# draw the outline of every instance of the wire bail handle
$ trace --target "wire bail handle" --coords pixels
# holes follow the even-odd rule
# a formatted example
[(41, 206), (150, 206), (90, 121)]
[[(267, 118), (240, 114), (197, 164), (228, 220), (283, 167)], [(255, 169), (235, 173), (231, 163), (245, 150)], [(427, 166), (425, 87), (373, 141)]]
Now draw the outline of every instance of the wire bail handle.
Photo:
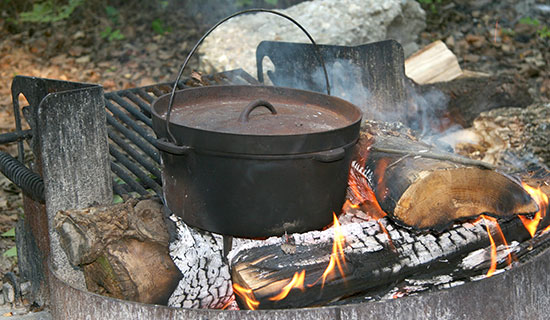
[(177, 85), (181, 79), (184, 70), (192, 56), (206, 37), (220, 25), (230, 19), (236, 16), (248, 13), (257, 12), (265, 12), (280, 16), (292, 22), (303, 31), (314, 46), (316, 55), (322, 67), (324, 73), (326, 84), (327, 94), (330, 95), (330, 84), (324, 60), (316, 43), (312, 37), (303, 26), (302, 26), (295, 20), (289, 16), (273, 10), (256, 8), (258, 9), (250, 9), (241, 11), (233, 14), (219, 21), (213, 26), (202, 36), (189, 53), (181, 67), (171, 92), (166, 118), (166, 129), (168, 136), (174, 144), (177, 144), (176, 140), (170, 129), (169, 123)]

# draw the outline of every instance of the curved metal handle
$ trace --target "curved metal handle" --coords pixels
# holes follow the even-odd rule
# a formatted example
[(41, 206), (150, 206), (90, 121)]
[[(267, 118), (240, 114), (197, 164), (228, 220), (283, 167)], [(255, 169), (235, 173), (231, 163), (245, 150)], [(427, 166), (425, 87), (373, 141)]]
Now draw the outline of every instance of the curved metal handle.
[(240, 115), (238, 121), (242, 123), (245, 123), (249, 121), (249, 116), (250, 114), (255, 108), (263, 106), (270, 110), (272, 114), (277, 114), (277, 112), (273, 105), (267, 101), (265, 100), (259, 99), (254, 101), (253, 101), (246, 106)]
[(326, 83), (327, 93), (330, 96), (330, 87), (328, 75), (324, 60), (316, 43), (312, 37), (303, 26), (302, 26), (294, 19), (282, 13), (267, 9), (248, 9), (233, 14), (219, 21), (202, 36), (189, 53), (181, 67), (171, 92), (166, 118), (166, 130), (172, 142), (176, 143), (176, 140), (170, 129), (169, 122), (176, 89), (184, 70), (190, 59), (204, 39), (220, 25), (226, 21), (236, 16), (253, 12), (264, 12), (274, 14), (285, 18), (293, 23), (303, 31), (314, 46), (316, 54), (321, 64), (324, 74)]

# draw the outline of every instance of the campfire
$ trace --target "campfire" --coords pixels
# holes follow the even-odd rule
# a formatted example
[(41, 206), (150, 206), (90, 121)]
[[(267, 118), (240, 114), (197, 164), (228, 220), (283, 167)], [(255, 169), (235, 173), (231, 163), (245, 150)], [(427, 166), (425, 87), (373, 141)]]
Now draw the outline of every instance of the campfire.
[[(468, 119), (452, 117), (453, 110), (439, 110), (427, 116), (426, 96), (445, 95), (445, 89), (413, 83), (403, 73), (402, 48), (393, 40), (356, 47), (320, 46), (290, 43), (264, 42), (258, 48), (258, 57), (270, 56), (275, 66), (270, 78), (276, 89), (266, 89), (257, 79), (264, 80), (261, 68), (256, 79), (241, 69), (209, 75), (194, 72), (191, 79), (104, 94), (97, 86), (22, 77), (14, 79), (14, 95), (24, 94), (31, 105), (40, 106), (40, 111), (23, 111), (33, 127), (34, 146), (44, 179), (11, 158), (7, 159), (17, 167), (11, 175), (25, 191), (26, 212), (40, 212), (53, 222), (49, 227), (39, 220), (30, 222), (52, 238), (51, 264), (52, 296), (57, 302), (94, 293), (91, 301), (114, 298), (176, 307), (157, 312), (190, 312), (193, 308), (222, 309), (230, 315), (236, 310), (284, 309), (317, 312), (370, 308), (369, 302), (389, 303), (404, 297), (426, 299), (434, 292), (456, 292), (470, 283), (485, 283), (500, 272), (506, 274), (536, 258), (548, 244), (550, 221), (547, 213), (550, 175), (543, 166), (535, 171), (519, 171), (459, 155), (436, 143), (427, 143), (425, 132), (442, 131)], [(89, 167), (81, 165), (70, 178), (58, 170), (67, 160), (49, 137), (67, 126), (71, 136), (85, 136), (80, 125), (64, 118), (62, 102), (84, 101), (98, 110), (92, 114), (79, 108), (71, 117), (85, 117), (97, 133), (108, 138), (103, 147), (111, 159), (101, 158), (102, 151), (95, 154), (99, 173), (90, 175), (100, 182), (83, 183), (79, 178)], [(198, 126), (184, 122), (198, 113), (185, 114), (185, 103), (212, 111), (212, 91), (220, 101), (240, 104), (234, 113), (240, 124), (198, 120)], [(124, 202), (115, 205), (76, 205), (83, 188), (100, 194), (100, 204), (111, 202), (111, 189)], [(75, 180), (73, 207), (59, 205), (65, 191), (55, 189), (50, 179)], [(316, 110), (314, 115), (305, 110), (301, 117), (321, 119), (326, 130), (297, 119), (272, 121), (292, 114), (287, 106)], [(88, 140), (62, 147), (77, 153), (102, 142)], [(282, 89), (289, 76), (283, 73), (293, 73), (293, 82), (305, 91)], [(252, 129), (237, 126), (267, 119), (268, 124)], [(330, 75), (342, 68), (356, 78), (352, 79)], [(312, 60), (296, 62), (289, 58), (295, 51)], [(165, 167), (183, 162), (188, 166), (176, 173)], [(72, 311), (55, 305), (54, 313), (70, 317)], [(318, 93), (327, 91), (358, 104), (362, 112), (346, 100)], [(322, 81), (315, 77), (319, 73), (318, 61), (326, 67)], [(248, 190), (239, 186), (246, 178), (255, 182)], [(288, 132), (303, 139), (275, 141), (279, 136), (287, 139)], [(256, 90), (272, 100), (255, 99)], [(251, 142), (258, 135), (266, 139), (257, 145)], [(338, 111), (322, 120), (330, 108)], [(210, 131), (211, 136), (203, 137), (199, 131)], [(272, 140), (277, 142), (272, 147), (262, 147)], [(181, 173), (180, 181), (169, 181)], [(345, 132), (344, 139), (333, 131)], [(261, 187), (268, 184), (271, 194)], [(347, 57), (345, 63), (335, 57)], [(44, 89), (38, 93), (28, 88)], [(426, 116), (422, 122), (415, 115)]]

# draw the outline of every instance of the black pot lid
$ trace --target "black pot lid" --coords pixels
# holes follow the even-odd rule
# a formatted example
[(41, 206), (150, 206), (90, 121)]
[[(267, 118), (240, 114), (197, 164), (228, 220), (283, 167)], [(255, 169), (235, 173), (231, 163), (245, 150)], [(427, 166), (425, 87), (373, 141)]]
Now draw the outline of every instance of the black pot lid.
[(170, 95), (165, 95), (156, 100), (152, 105), (153, 129), (159, 138), (168, 140), (177, 145), (204, 151), (240, 154), (275, 155), (309, 153), (337, 148), (348, 145), (358, 139), (362, 112), (358, 108), (349, 102), (339, 98), (309, 91), (278, 87), (256, 86), (210, 86), (180, 90), (175, 95), (169, 125), (175, 141), (171, 141), (166, 129), (166, 116)]
[[(253, 86), (213, 86), (200, 88), (185, 89), (176, 95), (170, 118), (171, 125), (182, 126), (200, 130), (243, 135), (259, 135), (263, 136), (280, 135), (297, 135), (322, 132), (340, 129), (350, 125), (360, 119), (361, 113), (355, 106), (348, 102), (338, 98), (313, 92), (277, 87)], [(161, 119), (165, 117), (169, 97), (164, 95), (156, 105), (155, 111), (160, 113)], [(159, 109), (158, 103), (162, 105)]]

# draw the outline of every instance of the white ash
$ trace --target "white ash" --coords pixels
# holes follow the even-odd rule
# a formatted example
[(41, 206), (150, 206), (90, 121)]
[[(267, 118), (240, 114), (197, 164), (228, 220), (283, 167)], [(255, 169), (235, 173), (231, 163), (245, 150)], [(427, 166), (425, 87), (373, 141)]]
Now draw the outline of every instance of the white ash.
[[(273, 245), (282, 245), (290, 240), (295, 246), (306, 245), (310, 246), (316, 244), (332, 243), (334, 236), (334, 226), (321, 231), (313, 231), (302, 233), (297, 233), (286, 236), (278, 237), (271, 237), (265, 240), (238, 239), (234, 239), (233, 250), (230, 251), (227, 258), (232, 262), (237, 254), (249, 249), (263, 247)], [(339, 219), (341, 226), (341, 231), (345, 236), (346, 246), (343, 251), (351, 251), (355, 248), (361, 247), (363, 252), (372, 252), (385, 249), (378, 241), (370, 241), (367, 243), (362, 243), (360, 239), (364, 238), (363, 234), (366, 232), (374, 234), (382, 234), (379, 224), (374, 220), (363, 221), (365, 219), (358, 219), (351, 213), (344, 213)], [(388, 239), (385, 234), (379, 239), (383, 243), (387, 243)], [(307, 265), (307, 261), (297, 261), (295, 265)]]
[(190, 308), (221, 308), (234, 298), (229, 267), (223, 260), (223, 237), (206, 232), (201, 232), (185, 224), (179, 217), (173, 215), (169, 218), (175, 222), (177, 235), (175, 240), (169, 245), (170, 255), (183, 276), (168, 302), (168, 306)]
[[(473, 270), (482, 268), (486, 268), (491, 262), (491, 247), (486, 247), (471, 252), (465, 257), (463, 259), (459, 266), (460, 267), (465, 270)], [(501, 245), (497, 246), (497, 262), (500, 263), (504, 262), (508, 257), (509, 254), (517, 252), (521, 249), (519, 244), (517, 241), (513, 241), (507, 246)]]

